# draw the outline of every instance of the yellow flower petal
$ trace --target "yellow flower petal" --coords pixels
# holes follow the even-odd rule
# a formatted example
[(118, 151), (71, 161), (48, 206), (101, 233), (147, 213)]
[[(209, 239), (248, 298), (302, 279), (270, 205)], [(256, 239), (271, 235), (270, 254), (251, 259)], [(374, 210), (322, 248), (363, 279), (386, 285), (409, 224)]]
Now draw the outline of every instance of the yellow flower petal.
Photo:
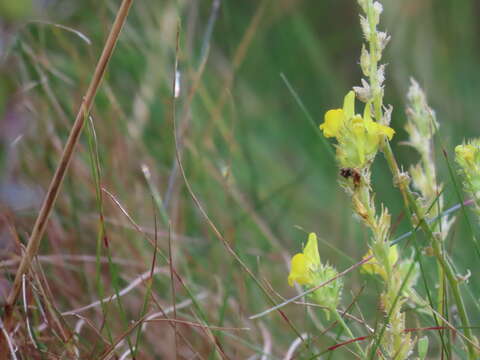
[[(373, 275), (377, 274), (383, 276), (385, 273), (384, 269), (379, 265), (375, 257), (374, 256), (371, 260), (361, 266), (361, 270), (366, 273), (369, 274)], [(373, 253), (371, 249), (370, 248), (363, 258), (364, 259), (365, 259), (373, 255)]]
[(389, 248), (388, 258), (389, 262), (389, 263), (391, 266), (395, 265), (399, 258), (398, 249), (397, 245), (394, 245)]
[(294, 255), (291, 261), (291, 266), (290, 273), (288, 277), (288, 282), (290, 286), (293, 286), (294, 282), (296, 282), (301, 285), (305, 285), (311, 283), (311, 276), (307, 258), (303, 253), (299, 253)]
[(346, 118), (348, 119), (354, 116), (355, 114), (355, 95), (354, 91), (349, 91), (345, 97), (344, 100), (343, 110)]
[(303, 253), (307, 259), (308, 263), (308, 266), (312, 269), (320, 266), (320, 258), (319, 254), (318, 247), (317, 237), (315, 233), (310, 233), (308, 237), (308, 240), (303, 252)]
[(365, 120), (365, 126), (370, 135), (377, 137), (382, 135), (387, 136), (387, 137), (390, 141), (395, 133), (395, 132), (391, 127), (380, 124), (371, 120)]
[(365, 122), (367, 128), (370, 127), (370, 129), (375, 131), (378, 134), (387, 136), (390, 141), (395, 133), (395, 132), (392, 128), (388, 126), (382, 125), (372, 120), (371, 115), (371, 102), (368, 102), (365, 106), (363, 118)]
[[(373, 275), (379, 275), (386, 280), (387, 274), (384, 267), (379, 263), (374, 256), (370, 261), (362, 265), (361, 268), (363, 272)], [(390, 266), (395, 265), (398, 260), (399, 255), (397, 245), (394, 245), (389, 248), (388, 253), (388, 261)], [(373, 255), (371, 248), (367, 253), (363, 258), (364, 259), (369, 257)]]
[(364, 113), (363, 117), (365, 121), (372, 121), (371, 116), (371, 108), (372, 104), (373, 103), (369, 102), (365, 105), (364, 112)]
[(345, 123), (345, 117), (343, 109), (334, 109), (326, 112), (324, 119), (324, 123), (320, 125), (320, 128), (323, 132), (325, 137), (337, 137), (339, 133), (340, 127)]
[(379, 133), (386, 136), (390, 141), (393, 137), (393, 136), (395, 133), (394, 129), (388, 126), (383, 125), (379, 124)]
[(358, 115), (353, 117), (350, 121), (350, 126), (349, 126), (353, 133), (354, 134), (358, 137), (364, 135), (366, 127), (366, 123), (365, 122), (361, 116)]
[(464, 161), (468, 163), (473, 163), (474, 161), (475, 155), (477, 150), (475, 146), (471, 144), (466, 144), (468, 145), (460, 145), (456, 146), (455, 151), (457, 158)]
[(321, 266), (319, 253), (318, 250), (318, 245), (316, 233), (310, 233), (308, 239), (307, 243), (302, 253), (299, 253), (293, 256), (291, 263), (290, 273), (288, 277), (288, 284), (293, 287), (293, 283), (296, 282), (301, 285), (308, 285), (313, 283), (313, 273)]

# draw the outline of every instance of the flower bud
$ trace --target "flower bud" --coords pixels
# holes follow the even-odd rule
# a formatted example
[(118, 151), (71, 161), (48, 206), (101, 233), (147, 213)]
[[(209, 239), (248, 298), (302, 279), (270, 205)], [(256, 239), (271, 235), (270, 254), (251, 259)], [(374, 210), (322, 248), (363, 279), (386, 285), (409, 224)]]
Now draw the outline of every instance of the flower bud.
[(370, 59), (370, 55), (368, 51), (365, 46), (364, 44), (362, 47), (360, 59), (360, 64), (363, 74), (368, 77), (370, 73), (370, 68), (371, 64)]

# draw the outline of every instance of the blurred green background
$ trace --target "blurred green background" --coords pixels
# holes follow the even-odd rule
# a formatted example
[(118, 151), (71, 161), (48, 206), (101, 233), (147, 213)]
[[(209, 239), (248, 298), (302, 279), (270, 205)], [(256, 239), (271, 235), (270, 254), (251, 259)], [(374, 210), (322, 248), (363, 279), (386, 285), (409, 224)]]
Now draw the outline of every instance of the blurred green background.
[[(147, 0), (135, 1), (92, 111), (102, 168), (102, 184), (141, 226), (152, 233), (155, 207), (152, 201), (152, 187), (160, 194), (173, 233), (172, 252), (177, 270), (195, 294), (207, 290), (208, 296), (200, 305), (211, 325), (252, 328), (249, 332), (218, 333), (225, 352), (234, 358), (261, 357), (267, 334), (272, 342), (271, 358), (281, 358), (296, 336), (277, 313), (256, 321), (247, 321), (248, 316), (271, 306), (253, 282), (238, 266), (212, 232), (189, 195), (176, 162), (172, 122), (172, 100), (177, 24), (180, 34), (178, 60), (179, 93), (176, 102), (175, 118), (186, 176), (194, 192), (217, 227), (259, 279), (269, 282), (278, 302), (296, 293), (286, 283), (289, 256), (300, 250), (308, 232), (316, 232), (321, 239), (320, 256), (341, 271), (361, 259), (367, 248), (368, 232), (352, 217), (349, 200), (337, 183), (338, 170), (325, 142), (308, 118), (318, 125), (327, 109), (339, 107), (346, 92), (360, 83), (359, 55), (362, 41), (355, 0), (183, 0)], [(0, 120), (1, 165), (0, 192), (1, 225), (0, 254), (4, 261), (20, 253), (17, 238), (25, 242), (112, 22), (120, 1), (0, 0)], [(442, 149), (451, 158), (454, 146), (467, 137), (477, 136), (480, 86), (479, 2), (472, 0), (385, 0), (382, 27), (393, 37), (383, 57), (386, 64), (385, 103), (394, 105), (392, 125), (397, 132), (392, 145), (404, 169), (418, 161), (417, 154), (405, 146), (405, 95), (412, 75), (422, 85), (441, 125), (436, 141), (437, 161), (448, 207), (458, 202)], [(93, 178), (90, 170), (87, 137), (82, 137), (40, 250), (41, 255), (95, 255), (98, 219)], [(152, 249), (107, 195), (104, 200), (106, 223), (112, 256), (135, 261), (135, 268), (117, 265), (121, 288), (151, 266)], [(44, 264), (44, 270), (59, 309), (64, 312), (98, 299), (95, 287), (95, 263), (81, 262), (68, 263), (66, 259)], [(383, 203), (390, 209), (396, 236), (409, 230), (398, 191), (394, 188), (382, 154), (374, 165), (374, 181), (378, 204)], [(344, 307), (362, 290), (357, 311), (373, 322), (377, 313), (378, 284), (356, 271), (345, 277)], [(307, 358), (333, 344), (332, 338), (321, 333), (299, 304), (284, 308), (297, 330), (315, 335), (314, 347), (302, 346), (298, 356)], [(461, 218), (447, 244), (461, 274), (474, 269), (476, 263), (467, 226)], [(171, 357), (172, 334), (168, 324), (150, 324), (139, 358)], [(206, 356), (214, 349), (202, 332), (186, 326), (181, 329), (200, 353)], [(146, 289), (142, 286), (124, 298), (128, 319), (137, 319)], [(171, 304), (170, 277), (158, 277), (153, 288), (161, 304)], [(168, 227), (159, 216), (159, 246), (168, 252)], [(116, 317), (115, 303), (108, 318), (116, 335), (126, 326)], [(478, 280), (473, 276), (468, 287), (470, 294), (478, 294)], [(100, 310), (85, 313), (100, 327)], [(57, 338), (45, 338), (46, 347), (62, 347)], [(108, 270), (103, 275), (107, 295), (112, 292)], [(185, 290), (177, 283), (177, 301), (187, 298)], [(333, 358), (349, 358), (349, 352), (338, 348)], [(151, 173), (150, 188), (141, 169), (146, 165)], [(103, 350), (84, 343), (85, 354)], [(477, 302), (466, 296), (473, 312), (478, 313)], [(3, 279), (8, 285), (12, 268), (5, 268)], [(433, 260), (425, 256), (426, 270), (435, 268)], [(87, 329), (81, 336), (88, 340), (94, 335)], [(187, 309), (182, 316), (196, 318)], [(402, 252), (410, 255), (410, 242)], [(154, 339), (166, 333), (163, 343)], [(66, 319), (72, 328), (76, 319)], [(432, 270), (424, 276), (435, 278)]]

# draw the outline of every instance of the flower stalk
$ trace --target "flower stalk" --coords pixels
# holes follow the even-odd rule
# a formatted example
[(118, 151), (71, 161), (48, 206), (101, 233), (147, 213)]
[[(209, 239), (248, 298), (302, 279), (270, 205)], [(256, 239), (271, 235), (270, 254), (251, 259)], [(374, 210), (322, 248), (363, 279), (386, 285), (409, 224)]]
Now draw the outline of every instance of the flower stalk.
[(385, 289), (381, 296), (381, 306), (389, 317), (389, 323), (382, 344), (390, 356), (397, 354), (401, 355), (397, 359), (405, 359), (411, 351), (413, 344), (410, 340), (410, 334), (405, 334), (404, 316), (401, 312), (401, 306), (406, 300), (401, 287), (405, 273), (395, 268), (398, 257), (398, 253), (392, 256), (392, 248), (396, 253), (396, 247), (391, 248), (389, 243), (390, 231), (390, 216), (388, 210), (382, 206), (381, 213), (377, 214), (371, 182), (371, 173), (370, 169), (383, 141), (393, 138), (394, 130), (386, 125), (380, 124), (372, 119), (370, 112), (372, 105), (371, 100), (367, 102), (362, 116), (355, 113), (355, 95), (352, 91), (345, 96), (343, 109), (329, 110), (325, 115), (325, 122), (319, 126), (326, 137), (333, 137), (337, 140), (336, 149), (336, 158), (340, 167), (341, 185), (351, 197), (354, 212), (371, 231), (370, 254), (374, 256), (375, 265), (367, 265), (367, 272), (371, 267), (371, 273), (380, 275), (385, 285)]
[[(374, 201), (374, 194), (370, 180), (371, 175), (370, 168), (378, 151), (393, 138), (394, 130), (389, 127), (390, 119), (390, 110), (384, 115), (382, 110), (383, 94), (384, 66), (378, 66), (383, 50), (390, 37), (385, 33), (377, 30), (382, 10), (381, 3), (368, 0), (358, 0), (365, 16), (361, 16), (361, 26), (369, 48), (363, 46), (360, 61), (361, 68), (368, 81), (362, 79), (362, 87), (353, 88), (357, 95), (365, 104), (363, 119), (365, 123), (375, 123), (377, 130), (375, 140), (369, 142), (371, 146), (363, 148), (354, 145), (361, 142), (362, 133), (355, 130), (355, 125), (360, 122), (348, 100), (349, 94), (345, 97), (343, 115), (339, 109), (327, 111), (324, 124), (320, 126), (326, 137), (334, 136), (337, 140), (337, 160), (341, 168), (341, 185), (351, 197), (354, 211), (366, 226), (370, 228), (372, 235), (369, 254), (374, 256), (374, 264), (365, 264), (365, 271), (380, 276), (384, 284), (384, 290), (381, 295), (381, 307), (388, 316), (385, 336), (380, 340), (389, 358), (406, 359), (412, 351), (413, 343), (409, 334), (405, 334), (405, 317), (401, 310), (406, 298), (402, 289), (403, 277), (407, 273), (399, 270), (407, 268), (398, 261), (397, 247), (391, 248), (389, 243), (390, 231), (390, 214), (384, 206), (378, 215)], [(343, 117), (342, 126), (332, 127), (332, 114)], [(353, 172), (354, 176), (345, 176), (346, 168)], [(368, 157), (363, 155), (368, 147)], [(415, 282), (408, 282), (412, 287)], [(346, 158), (343, 154), (350, 154)], [(371, 114), (373, 109), (373, 119)]]
[[(296, 283), (309, 288), (313, 288), (318, 286), (328, 280), (335, 278), (338, 274), (336, 270), (328, 264), (323, 264), (320, 259), (318, 248), (318, 241), (315, 233), (310, 233), (306, 244), (302, 252), (294, 255), (291, 260), (290, 272), (288, 278), (289, 285), (292, 286)], [(354, 335), (337, 310), (338, 305), (340, 301), (343, 284), (341, 277), (324, 286), (317, 289), (310, 294), (311, 299), (325, 309), (325, 314), (328, 320), (332, 316), (342, 327), (346, 332), (350, 338), (355, 339)], [(362, 358), (366, 358), (363, 350), (356, 341), (355, 345)]]
[[(355, 337), (350, 328), (346, 323), (343, 318), (343, 317), (339, 312), (337, 309), (335, 309), (331, 311), (336, 321), (340, 324), (347, 334), (351, 339), (355, 339)], [(357, 341), (354, 341), (355, 346), (357, 350), (361, 356), (362, 359), (365, 359), (366, 355), (364, 351)]]
[[(409, 187), (410, 180), (408, 175), (400, 170), (388, 140), (385, 138), (382, 143), (382, 149), (394, 180), (394, 185), (398, 187), (402, 195), (405, 207), (413, 226), (419, 225), (431, 240), (433, 252), (446, 276), (458, 309), (465, 335), (468, 340), (466, 345), (469, 353), (469, 359), (475, 359), (476, 353), (472, 343), (476, 343), (470, 329), (470, 324), (453, 267), (443, 254), (440, 242), (424, 219), (424, 215), (419, 206), (415, 197)], [(379, 18), (383, 8), (379, 2), (371, 0), (358, 0), (366, 16), (361, 18), (362, 27), (369, 46), (369, 56), (361, 56), (361, 64), (369, 61), (368, 67), (363, 64), (362, 69), (369, 68), (368, 73), (363, 74), (368, 77), (369, 82), (363, 81), (363, 87), (355, 88), (359, 97), (373, 102), (375, 119), (383, 124), (390, 124), (391, 107), (383, 112), (383, 90), (382, 85), (384, 78), (384, 67), (377, 64), (381, 58), (381, 53), (389, 38), (385, 33), (379, 32), (376, 28), (379, 22)]]
[[(442, 185), (437, 182), (432, 139), (439, 126), (434, 112), (428, 105), (425, 94), (416, 81), (411, 78), (411, 85), (407, 94), (408, 105), (406, 111), (408, 119), (405, 129), (409, 135), (409, 139), (406, 144), (415, 149), (420, 155), (420, 160), (415, 166), (411, 166), (409, 170), (412, 180), (412, 185), (417, 191), (418, 196), (417, 201), (422, 212), (422, 218), (427, 218), (430, 224), (443, 210), (444, 204), (443, 197), (440, 190)], [(440, 242), (440, 246), (443, 255), (443, 245), (451, 227), (454, 219), (445, 216), (431, 226), (432, 230)], [(444, 316), (444, 310), (443, 306), (445, 297), (445, 291), (444, 280), (445, 276), (442, 265), (437, 259), (439, 284), (438, 285), (438, 298), (437, 302), (438, 306), (437, 311)]]
[[(400, 169), (389, 142), (396, 132), (390, 127), (392, 106), (384, 106), (383, 99), (384, 95), (385, 65), (380, 64), (382, 53), (390, 38), (388, 34), (377, 29), (383, 9), (381, 4), (374, 0), (357, 0), (364, 14), (359, 17), (366, 43), (361, 50), (360, 65), (365, 78), (361, 80), (361, 86), (355, 87), (344, 97), (343, 108), (328, 110), (320, 127), (325, 137), (335, 139), (336, 159), (340, 169), (340, 184), (351, 198), (354, 212), (361, 222), (370, 229), (369, 251), (364, 259), (363, 272), (380, 277), (384, 287), (380, 297), (380, 307), (385, 315), (385, 324), (374, 345), (369, 350), (369, 357), (375, 358), (378, 343), (386, 358), (399, 360), (408, 359), (412, 354), (415, 341), (406, 329), (405, 313), (401, 309), (413, 292), (420, 271), (414, 255), (407, 259), (401, 259), (396, 245), (391, 246), (390, 237), (391, 224), (389, 210), (381, 204), (381, 210), (377, 211), (374, 192), (371, 182), (371, 166), (378, 152), (383, 153), (393, 177), (394, 186), (399, 188), (407, 215), (413, 227), (419, 227), (426, 233), (438, 265), (440, 282), (438, 293), (438, 311), (443, 314), (443, 303), (447, 290), (442, 283), (445, 277), (455, 301), (466, 339), (465, 343), (469, 359), (476, 359), (477, 342), (472, 332), (454, 267), (444, 251), (443, 245), (453, 221), (445, 216), (437, 222), (431, 221), (443, 213), (443, 200), (440, 189), (442, 185), (437, 183), (432, 146), (432, 138), (438, 126), (434, 113), (428, 106), (425, 95), (413, 79), (408, 95), (409, 105), (407, 112), (409, 119), (406, 129), (409, 134), (408, 144), (415, 148), (420, 155), (420, 162), (410, 169), (411, 176)], [(329, 266), (321, 264), (316, 246), (310, 238), (303, 252), (293, 257), (289, 281), (291, 285), (295, 282), (312, 288), (330, 278), (335, 278), (336, 270)], [(469, 144), (457, 147), (457, 161), (465, 178), (464, 187), (475, 196), (477, 209), (480, 215), (480, 202), (478, 198), (480, 191), (480, 140), (475, 145)], [(315, 301), (327, 309), (327, 317), (332, 314), (352, 338), (352, 333), (336, 310), (342, 285), (338, 285), (333, 294), (327, 294), (328, 289), (311, 291)], [(356, 114), (355, 107), (355, 97), (364, 102), (363, 115)], [(428, 342), (423, 341), (422, 354), (426, 355)], [(472, 169), (479, 170), (477, 175), (472, 174)], [(419, 192), (413, 193), (410, 184)]]

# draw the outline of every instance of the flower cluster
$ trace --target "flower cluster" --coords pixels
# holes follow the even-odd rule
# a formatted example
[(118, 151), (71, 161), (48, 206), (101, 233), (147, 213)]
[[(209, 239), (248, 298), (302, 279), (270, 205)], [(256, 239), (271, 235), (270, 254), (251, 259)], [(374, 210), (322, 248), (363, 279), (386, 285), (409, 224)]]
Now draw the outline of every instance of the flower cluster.
[(355, 113), (355, 93), (351, 91), (344, 97), (344, 104), (342, 109), (334, 109), (326, 112), (324, 122), (319, 126), (323, 132), (325, 137), (332, 137), (336, 138), (337, 142), (336, 148), (337, 152), (337, 158), (341, 167), (361, 169), (371, 163), (379, 149), (381, 142), (385, 137), (391, 140), (395, 132), (391, 127), (380, 124), (372, 120), (370, 112), (371, 104), (366, 104), (363, 116)]
[(478, 196), (480, 193), (480, 139), (474, 139), (465, 144), (456, 146), (455, 151), (456, 155), (455, 159), (460, 168), (460, 172), (464, 179), (464, 186), (465, 190), (473, 195), (478, 204)]
[[(302, 252), (294, 255), (291, 260), (291, 266), (290, 273), (288, 277), (288, 282), (291, 287), (295, 282), (310, 288), (315, 287), (325, 282), (334, 278), (338, 275), (337, 271), (330, 265), (321, 263), (319, 254), (317, 237), (315, 233), (310, 233), (308, 237), (308, 241)], [(335, 311), (340, 301), (341, 292), (343, 285), (341, 279), (337, 279), (313, 291), (312, 296), (316, 303), (331, 311)], [(326, 312), (328, 317), (329, 311)]]
[[(409, 135), (408, 139), (405, 143), (413, 148), (419, 153), (420, 157), (418, 163), (410, 167), (409, 172), (411, 179), (411, 183), (416, 190), (415, 194), (421, 218), (432, 219), (437, 218), (444, 209), (444, 198), (442, 194), (443, 184), (438, 181), (435, 162), (435, 155), (433, 149), (433, 137), (439, 128), (439, 124), (436, 119), (435, 112), (430, 108), (425, 93), (415, 80), (412, 77), (410, 80), (411, 84), (407, 94), (407, 103), (406, 114), (408, 119), (405, 129)], [(444, 241), (447, 237), (454, 221), (454, 217), (442, 216), (439, 220), (432, 223), (431, 227), (439, 240)], [(443, 287), (439, 287), (439, 293), (443, 291)], [(443, 294), (439, 294), (439, 298), (444, 298)]]
[(380, 16), (383, 11), (383, 7), (378, 1), (368, 0), (357, 0), (362, 9), (364, 14), (360, 16), (360, 21), (363, 34), (367, 44), (363, 45), (361, 50), (360, 63), (361, 68), (364, 75), (367, 79), (361, 79), (361, 86), (353, 87), (361, 101), (365, 103), (372, 102), (375, 104), (375, 119), (379, 122), (385, 125), (389, 125), (390, 121), (391, 108), (386, 111), (382, 115), (382, 107), (384, 91), (383, 85), (385, 78), (385, 65), (379, 65), (382, 55), (384, 49), (390, 40), (390, 36), (385, 32), (379, 31), (377, 27), (380, 21)]
[(425, 93), (423, 91), (415, 80), (412, 77), (410, 80), (411, 84), (407, 94), (408, 104), (406, 111), (408, 119), (405, 129), (409, 135), (409, 141), (406, 143), (416, 149), (422, 156), (429, 156), (431, 146), (430, 141), (437, 130), (439, 125), (436, 119), (435, 112), (429, 107)]

